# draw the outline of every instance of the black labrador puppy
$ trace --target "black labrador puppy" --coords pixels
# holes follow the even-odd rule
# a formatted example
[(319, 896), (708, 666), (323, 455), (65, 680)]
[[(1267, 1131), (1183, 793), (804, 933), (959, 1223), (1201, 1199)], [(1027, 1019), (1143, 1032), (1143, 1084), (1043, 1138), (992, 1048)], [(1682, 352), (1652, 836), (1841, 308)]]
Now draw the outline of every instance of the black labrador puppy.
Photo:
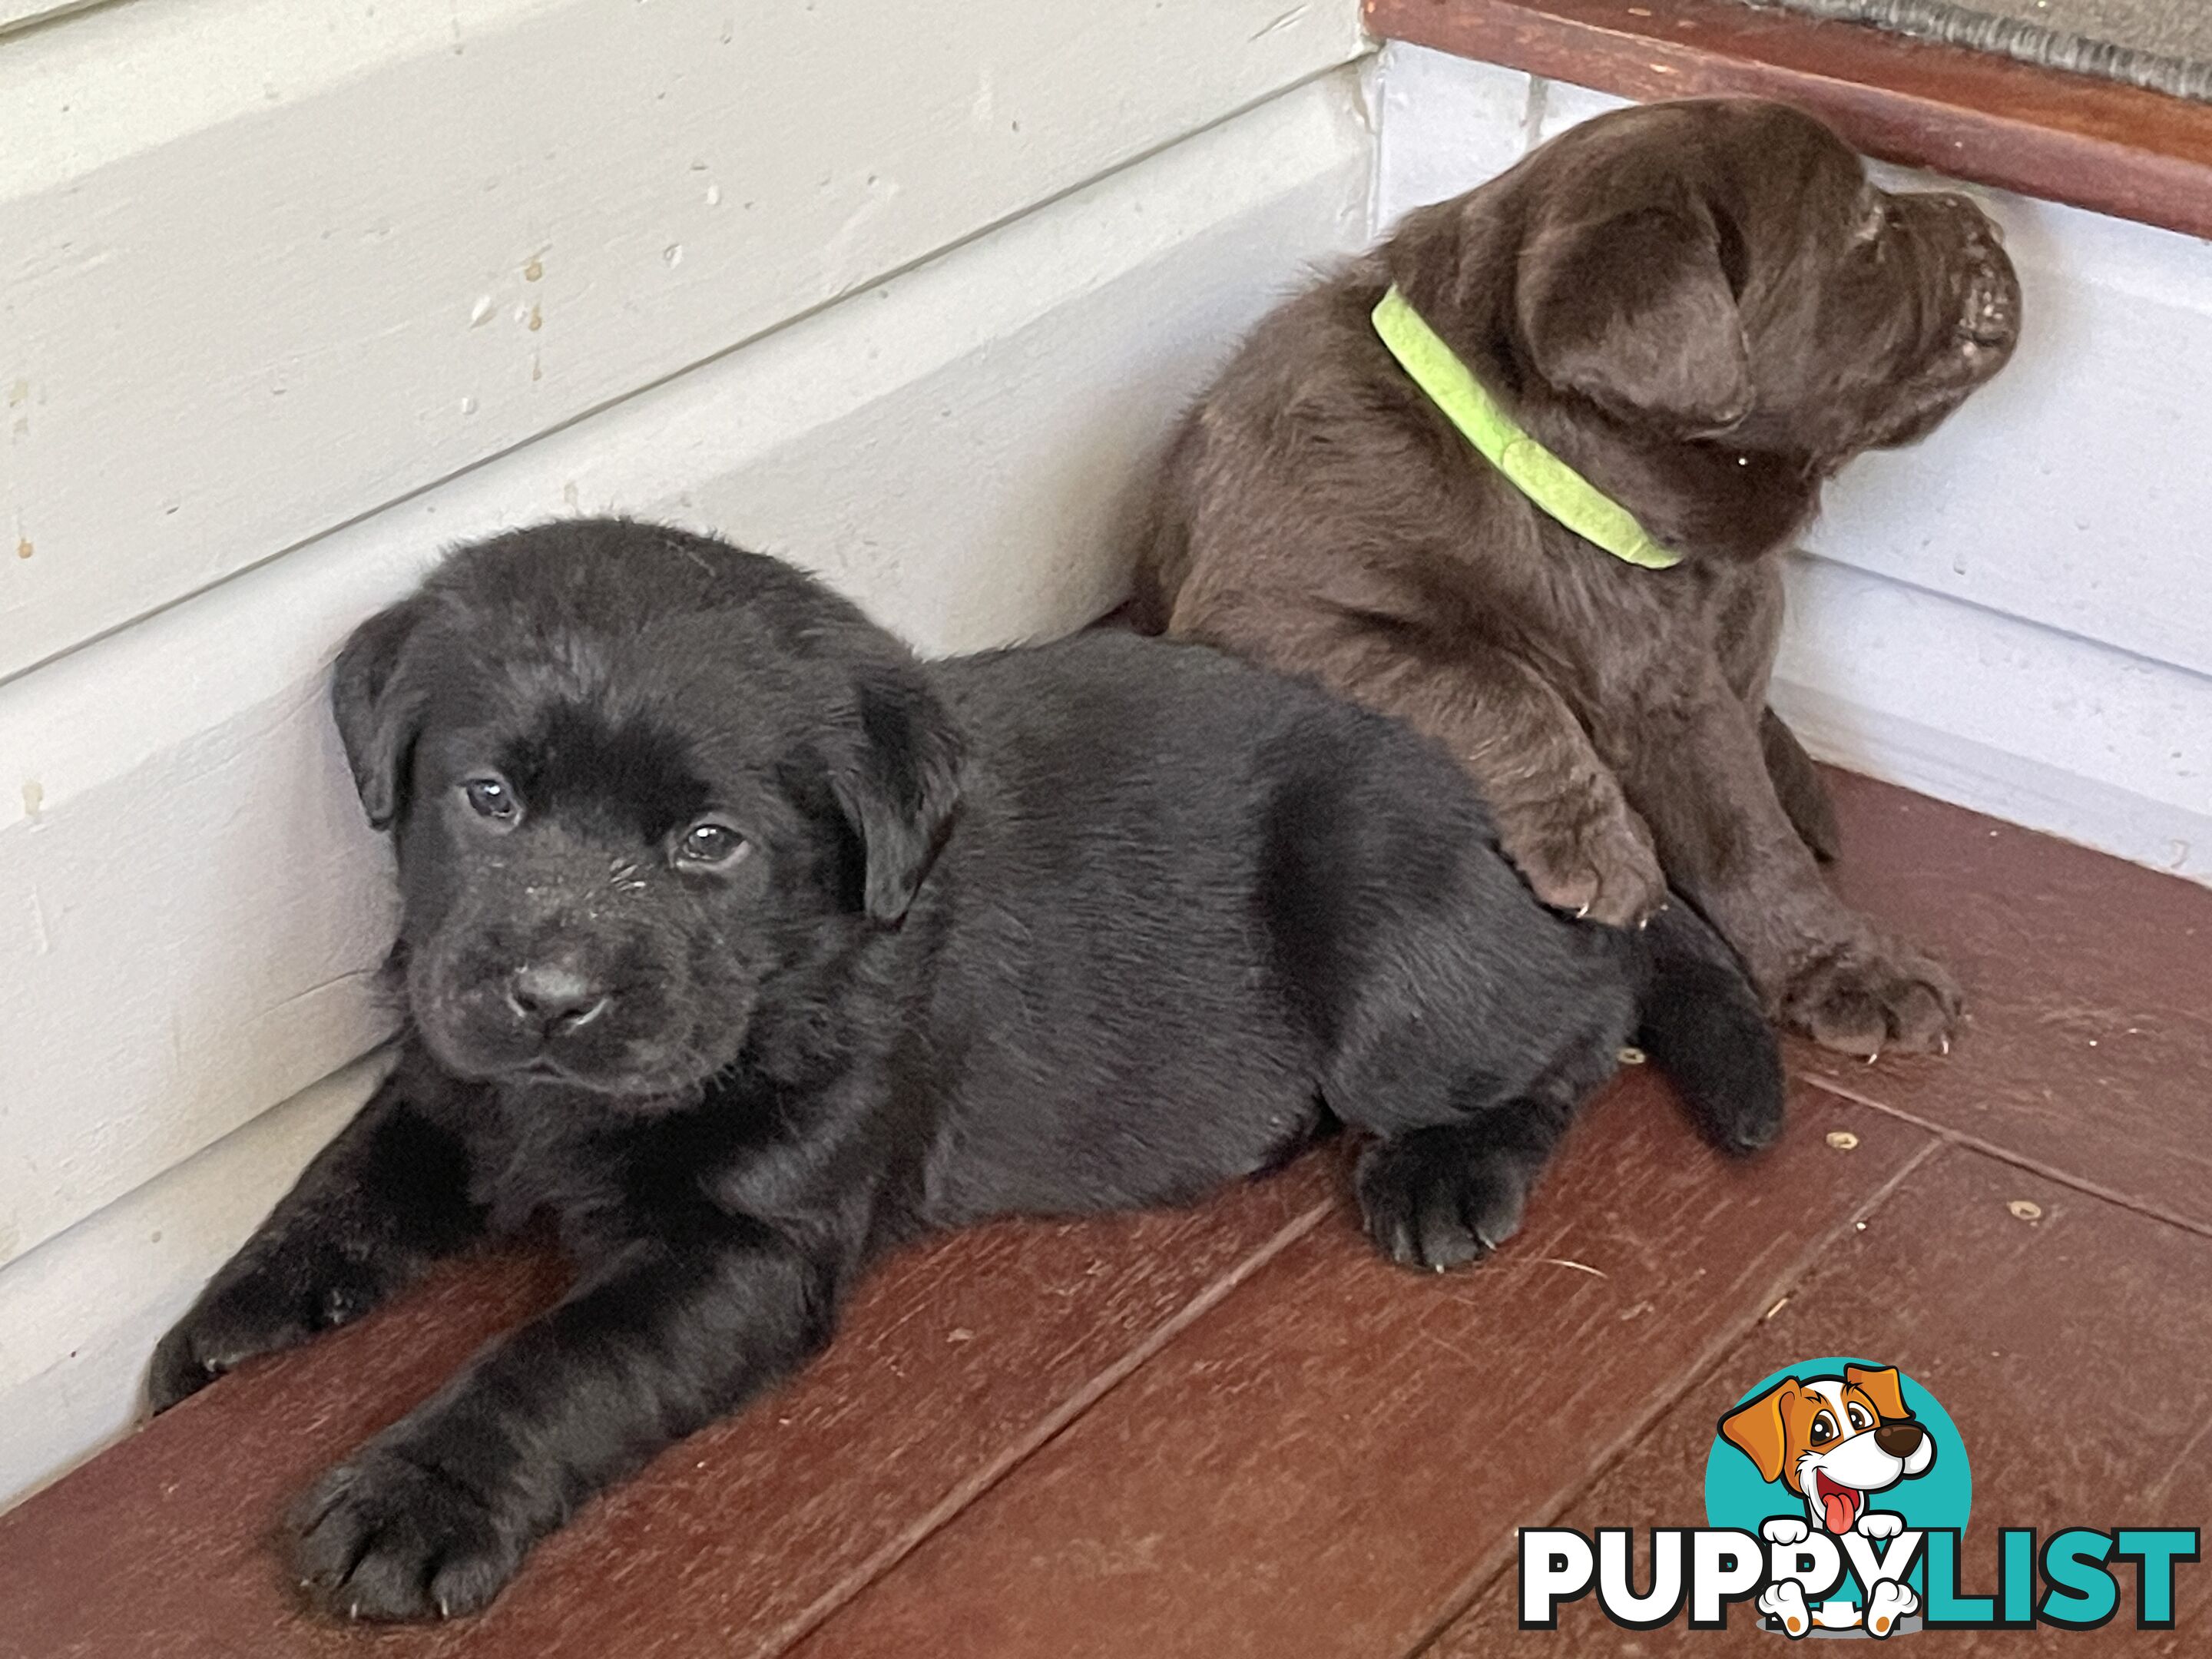
[(716, 541), (628, 521), (570, 521), (506, 535), (459, 552), (416, 594), (364, 623), (339, 658), (332, 698), (364, 805), (395, 837), (404, 915), (393, 958), (408, 1022), (397, 1069), (158, 1347), (150, 1393), (165, 1409), (242, 1360), (358, 1316), (441, 1255), (549, 1209), (582, 1272), (573, 1291), (324, 1477), (295, 1512), (295, 1566), (313, 1600), (341, 1614), (404, 1619), (478, 1608), (586, 1497), (794, 1370), (830, 1338), (843, 1297), (871, 1260), (904, 1239), (1006, 1213), (1068, 1213), (1178, 1202), (1277, 1164), (1333, 1121), (1365, 1132), (1355, 1182), (1368, 1229), (1393, 1260), (1442, 1269), (1505, 1240), (1571, 1114), (1638, 1033), (1714, 1140), (1748, 1151), (1778, 1132), (1783, 1088), (1776, 1042), (1727, 947), (1681, 906), (1641, 933), (1571, 923), (1544, 909), (1505, 863), (1474, 789), (1441, 750), (1393, 722), (1207, 648), (1109, 635), (927, 665), (810, 577)]

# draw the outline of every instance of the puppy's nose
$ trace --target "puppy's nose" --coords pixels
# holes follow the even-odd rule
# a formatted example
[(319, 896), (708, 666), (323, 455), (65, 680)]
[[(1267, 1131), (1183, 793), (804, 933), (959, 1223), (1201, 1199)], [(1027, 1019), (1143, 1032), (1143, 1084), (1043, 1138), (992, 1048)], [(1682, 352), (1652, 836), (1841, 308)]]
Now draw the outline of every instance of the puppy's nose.
[(604, 1012), (611, 998), (605, 989), (571, 965), (556, 962), (528, 964), (515, 972), (506, 997), (515, 1013), (528, 1024), (548, 1035), (557, 1035), (580, 1028)]
[(1918, 1449), (1925, 1436), (1924, 1429), (1916, 1422), (1906, 1420), (1883, 1424), (1875, 1430), (1875, 1437), (1877, 1447), (1886, 1454), (1901, 1460), (1908, 1457)]

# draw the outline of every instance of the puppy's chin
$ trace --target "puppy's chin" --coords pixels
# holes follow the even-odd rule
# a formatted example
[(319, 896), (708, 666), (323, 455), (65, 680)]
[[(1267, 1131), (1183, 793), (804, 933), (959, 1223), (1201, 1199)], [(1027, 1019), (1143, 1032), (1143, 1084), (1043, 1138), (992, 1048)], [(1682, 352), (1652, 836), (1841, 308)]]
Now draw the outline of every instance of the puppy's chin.
[(443, 1042), (426, 1030), (423, 1036), (433, 1054), (457, 1077), (495, 1085), (503, 1091), (524, 1097), (541, 1093), (548, 1099), (583, 1100), (626, 1114), (653, 1115), (684, 1109), (698, 1103), (713, 1076), (721, 1068), (688, 1051), (635, 1057), (610, 1066), (573, 1063), (543, 1054), (522, 1059), (495, 1058), (467, 1046)]
[(571, 1072), (552, 1064), (538, 1064), (503, 1073), (493, 1079), (504, 1091), (524, 1101), (540, 1096), (550, 1104), (574, 1104), (580, 1102), (632, 1117), (659, 1116), (686, 1110), (700, 1103), (713, 1073), (691, 1066), (675, 1066), (601, 1076)]
[(701, 1046), (673, 1036), (635, 1036), (585, 1042), (571, 1040), (542, 1043), (501, 1026), (470, 1019), (466, 1010), (416, 1005), (413, 1008), (415, 1028), (439, 1063), (457, 1078), (492, 1085), (506, 1091), (581, 1098), (623, 1112), (652, 1115), (696, 1105), (711, 1079), (735, 1057), (702, 1052)]
[(1907, 447), (1927, 436), (1962, 404), (1969, 395), (1994, 375), (2009, 349), (1962, 340), (1925, 364), (1917, 377), (1904, 383), (1893, 398), (1883, 420), (1851, 447), (1851, 453)]

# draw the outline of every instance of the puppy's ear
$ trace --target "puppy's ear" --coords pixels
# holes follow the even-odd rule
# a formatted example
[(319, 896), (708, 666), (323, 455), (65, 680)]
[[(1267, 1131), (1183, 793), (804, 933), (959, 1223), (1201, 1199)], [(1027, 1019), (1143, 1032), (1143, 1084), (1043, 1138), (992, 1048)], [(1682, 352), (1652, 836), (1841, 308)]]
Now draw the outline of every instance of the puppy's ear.
[(1773, 1482), (1784, 1473), (1786, 1451), (1786, 1432), (1783, 1413), (1784, 1403), (1800, 1390), (1797, 1378), (1786, 1378), (1764, 1394), (1741, 1406), (1721, 1420), (1718, 1430), (1724, 1437), (1751, 1458), (1764, 1481)]
[(1725, 430), (1748, 412), (1753, 398), (1748, 350), (1722, 251), (1720, 227), (1705, 205), (1685, 199), (1678, 204), (1645, 208), (1589, 220), (1538, 225), (1520, 253), (1517, 310), (1523, 337), (1538, 373), (1551, 385), (1580, 393), (1619, 418), (1662, 424), (1684, 437)]
[(831, 789), (865, 848), (864, 907), (872, 920), (888, 926), (902, 921), (944, 841), (960, 798), (963, 747), (950, 713), (911, 666), (867, 670), (856, 684), (857, 739), (853, 750), (832, 772)]
[(1845, 1382), (1863, 1392), (1875, 1405), (1880, 1417), (1886, 1421), (1906, 1419), (1911, 1415), (1902, 1399), (1899, 1373), (1893, 1368), (1874, 1369), (1845, 1364)]
[(407, 647), (428, 610), (428, 601), (418, 595), (386, 608), (359, 625), (341, 650), (333, 671), (331, 696), (333, 714), (361, 799), (372, 828), (387, 829), (400, 809), (404, 770), (418, 730), (420, 703), (410, 695), (402, 671)]

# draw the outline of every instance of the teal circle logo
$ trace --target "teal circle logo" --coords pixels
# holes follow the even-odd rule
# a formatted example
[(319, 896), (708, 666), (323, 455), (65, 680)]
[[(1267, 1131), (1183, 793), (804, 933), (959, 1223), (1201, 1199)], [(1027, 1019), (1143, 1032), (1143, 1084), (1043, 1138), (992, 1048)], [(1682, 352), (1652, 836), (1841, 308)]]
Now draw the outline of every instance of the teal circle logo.
[[(1810, 1538), (1806, 1548), (1844, 1559), (1885, 1549), (1900, 1530), (1965, 1529), (1971, 1502), (1972, 1478), (1957, 1425), (1931, 1393), (1911, 1377), (1877, 1361), (1846, 1355), (1804, 1359), (1768, 1375), (1746, 1390), (1718, 1421), (1705, 1475), (1708, 1525), (1738, 1529), (1778, 1542)], [(1913, 1595), (1887, 1595), (1889, 1605), (1865, 1610), (1866, 1594), (1852, 1571), (1844, 1570), (1830, 1594), (1805, 1603), (1760, 1607), (1776, 1626), (1808, 1617), (1815, 1628), (1864, 1634), (1864, 1621), (1907, 1629), (1926, 1596), (1923, 1559), (1904, 1577)]]

